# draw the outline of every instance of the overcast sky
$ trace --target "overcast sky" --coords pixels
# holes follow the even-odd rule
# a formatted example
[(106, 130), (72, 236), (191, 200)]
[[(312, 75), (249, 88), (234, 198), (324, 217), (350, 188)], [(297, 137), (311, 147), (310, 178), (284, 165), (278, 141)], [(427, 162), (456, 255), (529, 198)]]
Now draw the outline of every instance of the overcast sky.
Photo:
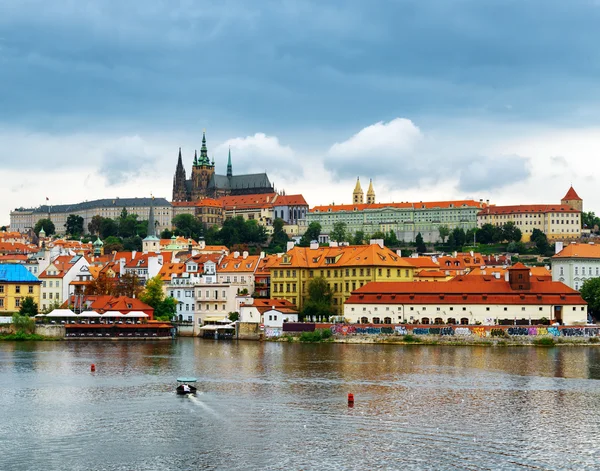
[(594, 185), (600, 165), (600, 2), (596, 0), (295, 0), (283, 1), (105, 0), (91, 3), (68, 0), (4, 0), (0, 17), (0, 158), (3, 180), (0, 190), (0, 223), (7, 224), (11, 208), (44, 204), (46, 196), (55, 204), (102, 198), (149, 196), (171, 197), (178, 147), (182, 147), (187, 173), (206, 127), (209, 152), (216, 160), (218, 172), (226, 172), (227, 150), (231, 146), (234, 173), (266, 171), (276, 186), (289, 194), (302, 192), (310, 205), (350, 202), (357, 175), (366, 189), (372, 177), (378, 201), (425, 201), (468, 198), (487, 199), (496, 204), (557, 203), (572, 183), (584, 201), (585, 209), (600, 211), (600, 194)]

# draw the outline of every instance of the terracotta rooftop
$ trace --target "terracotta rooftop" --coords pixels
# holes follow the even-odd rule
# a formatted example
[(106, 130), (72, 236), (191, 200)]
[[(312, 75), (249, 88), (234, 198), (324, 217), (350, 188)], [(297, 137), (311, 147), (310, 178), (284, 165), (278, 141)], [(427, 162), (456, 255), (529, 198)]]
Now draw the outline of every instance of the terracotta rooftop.
[(327, 205), (317, 206), (310, 209), (310, 212), (323, 212), (354, 211), (373, 210), (386, 208), (413, 209), (417, 210), (422, 209), (430, 209), (469, 208), (484, 208), (486, 204), (473, 200), (460, 200), (456, 201), (426, 202), (411, 202), (360, 204)]
[(491, 214), (495, 215), (504, 214), (525, 214), (538, 213), (543, 214), (552, 212), (575, 213), (581, 212), (568, 205), (561, 204), (557, 205), (531, 204), (533, 205), (520, 205), (498, 206), (492, 205), (481, 211), (477, 214), (481, 216)]
[(554, 255), (552, 258), (600, 258), (600, 245), (595, 244), (579, 243), (570, 243), (563, 248), (559, 253)]
[(577, 200), (581, 201), (582, 200), (578, 195), (574, 189), (573, 186), (571, 186), (566, 194), (563, 198), (562, 200)]

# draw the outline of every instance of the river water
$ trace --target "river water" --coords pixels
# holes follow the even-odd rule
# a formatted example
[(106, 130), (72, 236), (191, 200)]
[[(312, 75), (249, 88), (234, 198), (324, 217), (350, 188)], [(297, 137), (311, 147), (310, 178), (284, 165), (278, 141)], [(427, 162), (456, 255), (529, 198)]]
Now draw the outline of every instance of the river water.
[[(503, 469), (600, 470), (600, 347), (473, 347), (271, 343), (211, 341), (199, 339), (180, 339), (173, 341), (0, 343), (0, 470), (137, 470), (238, 469), (311, 470), (382, 469), (499, 470)], [(193, 375), (199, 379), (197, 397), (175, 396), (176, 376)], [(353, 409), (346, 404), (349, 391), (356, 397)], [(96, 364), (96, 373), (90, 372), (90, 364)]]

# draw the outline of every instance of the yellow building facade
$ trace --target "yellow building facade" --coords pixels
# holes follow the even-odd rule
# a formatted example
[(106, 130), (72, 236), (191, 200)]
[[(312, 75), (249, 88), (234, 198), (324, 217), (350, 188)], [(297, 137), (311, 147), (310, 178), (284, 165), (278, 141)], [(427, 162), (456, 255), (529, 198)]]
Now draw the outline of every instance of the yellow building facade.
[(19, 311), (23, 299), (30, 296), (39, 306), (40, 294), (40, 281), (26, 269), (23, 265), (17, 264), (4, 264), (0, 266), (0, 313), (14, 313)]
[(333, 296), (333, 306), (338, 314), (343, 313), (343, 305), (353, 291), (372, 281), (413, 281), (414, 267), (393, 251), (377, 244), (355, 246), (327, 247), (319, 247), (315, 244), (310, 247), (294, 247), (280, 257), (270, 268), (270, 288), (271, 298), (288, 300), (301, 310), (308, 295), (308, 287), (311, 280), (319, 276), (326, 280)]

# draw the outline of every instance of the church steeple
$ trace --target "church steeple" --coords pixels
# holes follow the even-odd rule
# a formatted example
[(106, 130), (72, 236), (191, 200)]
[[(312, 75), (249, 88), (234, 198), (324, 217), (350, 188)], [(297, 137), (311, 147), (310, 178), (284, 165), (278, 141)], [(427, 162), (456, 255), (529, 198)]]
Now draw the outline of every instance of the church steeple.
[(373, 188), (372, 179), (370, 179), (370, 182), (369, 187), (367, 193), (367, 204), (375, 204), (375, 193)]
[(364, 202), (364, 193), (361, 187), (359, 177), (357, 177), (357, 180), (355, 188), (353, 192), (353, 203), (356, 204), (363, 204)]
[(200, 158), (200, 162), (199, 160), (200, 165), (210, 165), (210, 161), (208, 155), (206, 143), (206, 139), (205, 130), (203, 130), (203, 135), (201, 149)]
[(173, 190), (172, 201), (186, 201), (187, 197), (185, 184), (186, 178), (186, 174), (182, 159), (181, 147), (179, 149), (178, 160), (176, 168), (176, 172), (174, 176), (173, 185)]
[(228, 156), (227, 173), (227, 177), (229, 178), (233, 176), (232, 171), (231, 153), (231, 149), (229, 148)]

